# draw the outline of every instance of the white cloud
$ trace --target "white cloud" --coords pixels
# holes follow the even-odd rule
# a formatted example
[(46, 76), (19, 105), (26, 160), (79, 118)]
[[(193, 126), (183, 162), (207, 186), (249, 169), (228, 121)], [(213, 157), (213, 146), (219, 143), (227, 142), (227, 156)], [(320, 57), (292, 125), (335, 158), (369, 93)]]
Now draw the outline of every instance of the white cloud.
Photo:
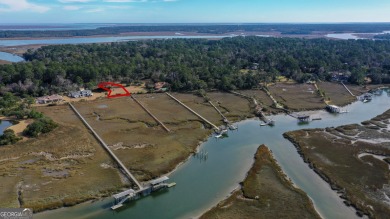
[(130, 9), (133, 7), (129, 6), (108, 6), (108, 8), (113, 9)]
[(115, 3), (123, 3), (138, 2), (147, 2), (147, 0), (103, 0), (104, 2)]
[(163, 0), (163, 2), (175, 2), (179, 0), (177, 0)]
[(50, 10), (50, 8), (46, 6), (30, 3), (26, 0), (0, 0), (0, 12), (9, 12), (22, 11), (26, 10), (36, 12), (43, 13), (49, 10)]
[(94, 9), (87, 10), (84, 12), (91, 13), (95, 13), (102, 12), (105, 10), (102, 8), (98, 8)]
[(59, 0), (59, 2), (64, 3), (85, 3), (93, 1), (94, 0)]
[(66, 10), (77, 10), (81, 9), (81, 7), (75, 6), (64, 6), (63, 9)]

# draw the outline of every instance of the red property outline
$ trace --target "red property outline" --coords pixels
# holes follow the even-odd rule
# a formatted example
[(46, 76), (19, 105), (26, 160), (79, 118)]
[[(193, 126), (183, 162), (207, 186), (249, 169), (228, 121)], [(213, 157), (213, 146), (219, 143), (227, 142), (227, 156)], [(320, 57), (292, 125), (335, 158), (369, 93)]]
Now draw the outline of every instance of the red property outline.
[[(102, 82), (98, 84), (98, 87), (104, 90), (108, 91), (107, 99), (108, 98), (114, 98), (127, 96), (131, 96), (131, 94), (123, 85), (114, 83), (112, 82)], [(117, 87), (121, 88), (126, 92), (123, 94), (119, 94), (111, 95), (112, 91), (108, 86), (113, 87)]]

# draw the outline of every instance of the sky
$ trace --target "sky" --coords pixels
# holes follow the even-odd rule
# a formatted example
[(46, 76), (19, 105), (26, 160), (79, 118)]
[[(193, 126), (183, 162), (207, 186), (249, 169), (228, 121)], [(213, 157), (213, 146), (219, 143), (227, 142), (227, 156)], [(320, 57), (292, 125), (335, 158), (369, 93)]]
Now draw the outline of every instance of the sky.
[(0, 23), (4, 24), (11, 23), (317, 23), (352, 22), (390, 22), (390, 0), (385, 0), (0, 0)]

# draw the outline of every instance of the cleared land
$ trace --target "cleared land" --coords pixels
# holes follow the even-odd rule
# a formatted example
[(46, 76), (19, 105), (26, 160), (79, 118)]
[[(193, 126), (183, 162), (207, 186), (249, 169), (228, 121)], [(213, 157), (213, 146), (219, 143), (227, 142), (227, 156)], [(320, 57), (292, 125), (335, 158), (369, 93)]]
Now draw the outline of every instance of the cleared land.
[(102, 148), (74, 114), (68, 106), (55, 106), (53, 107), (43, 107), (38, 109), (59, 123), (59, 127), (52, 132), (41, 136), (36, 139), (30, 139), (13, 145), (0, 147), (0, 199), (1, 207), (32, 207), (34, 211), (38, 211), (72, 205), (85, 201), (108, 195), (128, 185), (127, 181), (121, 179), (122, 175), (117, 169), (113, 167), (113, 162)]
[(304, 160), (325, 180), (331, 185), (333, 189), (338, 190), (346, 200), (345, 203), (356, 208), (359, 215), (365, 214), (372, 218), (387, 218), (390, 213), (390, 173), (388, 161), (390, 154), (390, 110), (382, 114), (369, 121), (364, 122), (360, 125), (356, 124), (343, 126), (334, 128), (295, 131), (286, 133), (284, 136), (294, 143)]
[(310, 200), (304, 192), (294, 187), (291, 182), (287, 179), (274, 159), (266, 146), (262, 145), (258, 149), (255, 155), (255, 160), (254, 164), (248, 173), (247, 177), (242, 184), (242, 188), (234, 193), (227, 199), (221, 202), (215, 207), (203, 215), (201, 219), (218, 218), (222, 218), (226, 219), (231, 218), (249, 218), (247, 219), (257, 218), (320, 218), (316, 212)]
[(285, 108), (296, 111), (301, 110), (306, 110), (321, 109), (326, 106), (321, 97), (317, 93), (315, 87), (311, 84), (290, 84), (278, 83), (268, 87), (269, 90), (274, 97), (278, 103), (282, 104)]

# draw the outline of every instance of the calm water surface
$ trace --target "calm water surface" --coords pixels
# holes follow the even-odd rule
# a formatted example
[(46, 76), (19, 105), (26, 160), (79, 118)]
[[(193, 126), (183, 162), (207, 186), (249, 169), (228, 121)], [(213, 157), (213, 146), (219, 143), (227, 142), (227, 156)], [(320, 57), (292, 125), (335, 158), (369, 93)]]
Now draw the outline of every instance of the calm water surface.
[(0, 52), (0, 60), (3, 60), (11, 62), (20, 62), (25, 60), (21, 57), (10, 53), (2, 52)]
[(109, 211), (113, 200), (109, 198), (91, 203), (85, 203), (77, 206), (50, 211), (35, 215), (37, 219), (50, 218), (99, 218), (103, 219), (110, 218), (120, 219), (135, 218), (190, 218), (198, 216), (229, 195), (232, 190), (238, 187), (253, 163), (253, 157), (259, 144), (265, 144), (269, 146), (283, 170), (299, 188), (303, 189), (313, 201), (316, 209), (323, 217), (331, 219), (340, 218), (356, 218), (355, 211), (345, 206), (335, 192), (316, 174), (304, 163), (293, 145), (282, 136), (283, 132), (305, 128), (322, 128), (362, 122), (382, 113), (390, 108), (390, 97), (384, 92), (382, 96), (377, 96), (369, 103), (356, 102), (347, 107), (350, 113), (333, 115), (323, 111), (314, 111), (309, 113), (314, 117), (322, 117), (321, 121), (314, 121), (307, 125), (301, 127), (294, 118), (284, 115), (275, 116), (276, 127), (260, 127), (260, 121), (254, 119), (238, 122), (239, 131), (231, 131), (228, 138), (218, 140), (211, 136), (208, 141), (201, 145), (200, 149), (208, 152), (208, 158), (205, 162), (193, 157), (179, 167), (177, 171), (170, 175), (171, 181), (177, 182), (177, 186), (166, 191), (146, 197), (134, 202), (129, 203), (119, 211)]
[(0, 135), (2, 135), (4, 130), (9, 127), (12, 126), (12, 125), (13, 124), (8, 121), (6, 121), (0, 120)]
[(71, 38), (63, 38), (49, 39), (19, 40), (0, 40), (0, 46), (6, 46), (6, 47), (10, 46), (33, 45), (37, 45), (44, 44), (48, 45), (67, 44), (75, 44), (98, 43), (106, 43), (111, 42), (128, 41), (132, 40), (151, 39), (209, 39), (216, 39), (228, 37), (233, 37), (231, 36), (227, 36), (223, 35), (217, 36), (189, 36), (176, 35), (172, 36), (134, 36), (112, 37), (93, 37)]

